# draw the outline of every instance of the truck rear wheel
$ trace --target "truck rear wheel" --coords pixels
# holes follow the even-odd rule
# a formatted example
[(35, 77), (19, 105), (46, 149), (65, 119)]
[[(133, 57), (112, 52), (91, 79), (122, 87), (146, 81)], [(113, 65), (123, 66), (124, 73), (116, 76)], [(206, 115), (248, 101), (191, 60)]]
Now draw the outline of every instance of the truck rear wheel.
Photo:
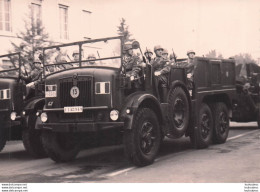
[(145, 166), (153, 163), (159, 149), (161, 140), (161, 132), (157, 117), (155, 113), (151, 109), (147, 108), (140, 108), (137, 112), (134, 118), (132, 128), (131, 130), (125, 130), (124, 137), (124, 145), (125, 153), (127, 157), (134, 165), (139, 166)]
[(45, 131), (43, 132), (42, 133), (42, 140), (43, 146), (46, 152), (53, 161), (58, 162), (65, 162), (72, 161), (76, 157), (80, 150), (80, 144), (79, 137), (76, 135), (72, 133), (60, 133), (49, 131)]
[(227, 106), (223, 103), (219, 102), (221, 103), (218, 103), (214, 104), (212, 109), (214, 121), (213, 136), (213, 142), (218, 144), (225, 143), (228, 136), (229, 130), (229, 119)]
[(179, 138), (183, 136), (188, 128), (190, 115), (189, 114), (189, 104), (187, 96), (184, 91), (181, 87), (176, 87), (175, 89), (171, 90), (171, 91), (169, 95), (169, 103), (170, 105), (168, 115), (169, 113), (169, 118), (171, 125), (170, 132), (174, 137)]
[(23, 144), (27, 152), (31, 154), (34, 157), (39, 158), (46, 157), (46, 154), (43, 147), (41, 140), (41, 131), (39, 130), (35, 130), (36, 121), (38, 116), (32, 115), (30, 116), (29, 117), (29, 125), (23, 130), (22, 135)]
[(199, 120), (197, 128), (194, 131), (190, 136), (191, 141), (195, 148), (200, 149), (205, 148), (209, 146), (212, 139), (213, 131), (213, 119), (211, 110), (207, 104), (203, 103), (199, 111)]

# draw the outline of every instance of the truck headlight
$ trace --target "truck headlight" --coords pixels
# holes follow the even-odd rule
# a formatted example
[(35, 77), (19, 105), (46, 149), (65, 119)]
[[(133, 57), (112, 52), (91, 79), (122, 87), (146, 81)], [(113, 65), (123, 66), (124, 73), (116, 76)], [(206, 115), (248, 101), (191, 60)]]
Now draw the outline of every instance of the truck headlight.
[(57, 85), (45, 85), (45, 96), (46, 98), (57, 97)]
[(118, 120), (119, 116), (119, 111), (115, 110), (112, 110), (110, 113), (110, 119), (114, 121)]
[(10, 117), (10, 119), (14, 121), (16, 119), (17, 115), (17, 113), (15, 112), (11, 112)]
[(43, 123), (47, 122), (48, 118), (47, 114), (45, 112), (41, 114), (41, 120)]

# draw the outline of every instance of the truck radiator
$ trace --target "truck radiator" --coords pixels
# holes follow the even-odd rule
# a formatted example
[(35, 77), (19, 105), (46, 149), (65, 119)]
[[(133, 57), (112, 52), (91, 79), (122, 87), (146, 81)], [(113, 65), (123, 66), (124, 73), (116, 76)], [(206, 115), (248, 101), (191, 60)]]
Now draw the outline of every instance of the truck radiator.
[[(80, 92), (78, 97), (76, 98), (72, 98), (70, 94), (71, 89), (75, 84), (72, 79), (65, 79), (60, 81), (60, 105), (61, 107), (70, 106), (80, 106), (87, 107), (92, 106), (92, 89), (93, 91), (92, 84), (92, 78), (88, 77), (83, 78), (82, 76), (77, 82), (76, 86), (78, 87)], [(82, 121), (92, 121), (93, 119), (93, 112), (89, 111), (85, 111), (82, 113), (66, 113), (68, 114), (62, 113), (60, 115), (60, 122), (70, 122), (77, 121), (75, 122)]]
[(88, 79), (77, 81), (77, 85), (76, 85), (79, 89), (80, 92), (78, 97), (76, 98), (72, 98), (70, 94), (70, 91), (73, 86), (73, 84), (72, 80), (63, 82), (62, 80), (60, 83), (60, 105), (61, 107), (68, 106), (80, 106), (87, 107), (92, 106), (92, 83), (91, 79), (88, 78)]

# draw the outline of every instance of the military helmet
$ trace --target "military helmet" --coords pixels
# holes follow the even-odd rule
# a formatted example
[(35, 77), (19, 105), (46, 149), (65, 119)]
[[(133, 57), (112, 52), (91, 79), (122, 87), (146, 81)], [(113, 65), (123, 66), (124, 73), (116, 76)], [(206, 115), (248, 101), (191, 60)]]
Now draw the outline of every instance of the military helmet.
[(96, 60), (96, 56), (93, 54), (89, 54), (88, 56), (88, 60), (90, 58), (95, 58)]
[(74, 50), (72, 56), (76, 55), (74, 54), (79, 54), (79, 50)]
[(148, 53), (152, 53), (152, 54), (154, 53), (150, 50), (152, 49), (146, 49), (145, 54)]
[(167, 49), (163, 49), (162, 55), (163, 54), (168, 54), (168, 50)]
[(163, 46), (157, 45), (154, 47), (154, 52), (159, 49), (165, 50), (161, 47)]
[(193, 50), (188, 50), (187, 53), (188, 56), (190, 53), (196, 54), (195, 53)]
[(125, 51), (129, 50), (133, 48), (132, 45), (133, 44), (124, 44), (123, 49)]

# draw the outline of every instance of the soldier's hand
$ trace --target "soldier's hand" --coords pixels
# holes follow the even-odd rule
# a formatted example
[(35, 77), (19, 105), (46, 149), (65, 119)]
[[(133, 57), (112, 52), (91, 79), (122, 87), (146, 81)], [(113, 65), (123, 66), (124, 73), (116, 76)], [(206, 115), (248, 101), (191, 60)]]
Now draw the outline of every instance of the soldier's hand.
[(131, 82), (132, 81), (136, 78), (132, 75), (130, 77)]
[(157, 71), (153, 73), (155, 74), (153, 75), (157, 76), (161, 75), (161, 72)]

